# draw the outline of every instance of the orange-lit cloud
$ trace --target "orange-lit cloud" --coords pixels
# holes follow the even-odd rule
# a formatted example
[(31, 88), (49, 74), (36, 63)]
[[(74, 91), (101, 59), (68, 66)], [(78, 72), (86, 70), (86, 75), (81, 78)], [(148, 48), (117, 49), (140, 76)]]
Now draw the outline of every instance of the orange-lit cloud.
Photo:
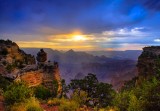
[(77, 34), (75, 33), (72, 34), (65, 34), (51, 35), (47, 37), (48, 40), (56, 42), (80, 42), (93, 40), (92, 36), (94, 35)]
[(40, 48), (40, 47), (43, 48), (41, 47), (46, 48), (50, 48), (50, 46), (55, 46), (60, 44), (58, 43), (49, 42), (35, 41), (17, 41), (16, 43), (21, 47), (27, 47)]
[[(38, 41), (34, 40), (30, 41), (17, 41), (17, 42), (20, 47), (24, 47), (43, 48), (50, 48), (60, 50), (67, 50), (71, 49), (76, 50), (107, 50), (111, 51), (116, 50), (131, 50), (135, 49), (138, 50), (145, 46), (144, 45), (144, 44), (139, 43), (135, 43), (132, 41), (137, 41), (142, 37), (139, 35), (145, 36), (143, 35), (146, 35), (139, 30), (143, 28), (134, 28), (130, 30), (128, 29), (120, 29), (116, 31), (106, 31), (101, 33), (97, 33), (85, 34), (78, 30), (71, 33), (63, 33), (55, 34), (41, 35), (41, 39), (43, 37), (43, 40), (38, 38)], [(50, 29), (44, 28), (46, 29), (43, 29), (47, 34), (53, 30), (49, 28)], [(133, 35), (135, 36), (137, 35), (140, 38), (134, 38), (132, 37)], [(31, 35), (26, 37), (30, 37), (31, 39)], [(128, 35), (132, 35), (131, 37)], [(156, 41), (158, 40), (157, 38)]]
[[(113, 39), (106, 37), (101, 37), (99, 36), (101, 35), (93, 34), (84, 34), (79, 31), (74, 31), (76, 32), (65, 34), (59, 34), (47, 35), (43, 37), (47, 39), (36, 41), (17, 41), (17, 43), (20, 47), (24, 47), (43, 48), (49, 48), (61, 50), (67, 50), (71, 49), (78, 50), (97, 50), (102, 49), (99, 44), (109, 42), (113, 41), (111, 40)], [(97, 37), (98, 35), (99, 37)]]
[(80, 43), (76, 44), (78, 43), (68, 44), (60, 43), (48, 42), (34, 41), (27, 41), (29, 42), (23, 41), (17, 41), (17, 44), (21, 47), (28, 48), (26, 47), (31, 48), (49, 48), (61, 50), (67, 50), (71, 49), (78, 50), (92, 50), (97, 49), (96, 46), (91, 45), (84, 43), (85, 44)]

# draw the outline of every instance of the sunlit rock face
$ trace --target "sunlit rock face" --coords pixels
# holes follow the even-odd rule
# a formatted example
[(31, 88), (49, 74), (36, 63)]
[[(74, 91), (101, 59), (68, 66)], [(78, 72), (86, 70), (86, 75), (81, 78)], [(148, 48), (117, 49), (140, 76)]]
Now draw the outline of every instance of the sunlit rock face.
[(144, 78), (148, 78), (153, 75), (156, 75), (158, 71), (160, 68), (160, 46), (152, 46), (150, 47), (144, 47), (143, 50), (142, 54), (139, 56), (138, 61), (137, 67), (138, 69), (138, 73), (140, 77)]
[[(22, 76), (21, 75), (20, 80), (24, 81), (31, 87), (32, 87), (40, 85), (43, 81), (42, 82), (43, 78), (43, 73), (42, 72), (37, 70), (37, 71), (24, 72)], [(18, 77), (18, 79), (19, 79), (19, 78)]]
[(61, 80), (58, 64), (59, 63), (55, 62), (53, 63), (45, 63), (43, 67), (39, 68), (38, 69), (36, 65), (29, 65), (25, 67), (22, 69), (20, 75), (19, 73), (19, 77), (16, 78), (15, 81), (21, 80), (26, 82), (29, 86), (30, 87), (38, 86), (38, 85), (42, 84), (44, 85), (52, 91), (54, 90), (53, 87), (54, 89), (53, 82), (54, 80), (57, 81), (58, 85), (58, 94), (60, 94), (62, 90), (61, 81)]
[(23, 51), (19, 49), (19, 47), (16, 43), (9, 40), (0, 40), (0, 64), (1, 62), (4, 66), (5, 65), (9, 64), (18, 66), (22, 65), (26, 65), (35, 64), (35, 60), (34, 56), (30, 55), (32, 54), (27, 54)]

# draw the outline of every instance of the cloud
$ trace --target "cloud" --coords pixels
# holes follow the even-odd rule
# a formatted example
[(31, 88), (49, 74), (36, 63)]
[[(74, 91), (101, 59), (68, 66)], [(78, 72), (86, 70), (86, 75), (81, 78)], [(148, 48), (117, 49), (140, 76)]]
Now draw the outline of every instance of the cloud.
[(23, 47), (28, 48), (49, 48), (61, 50), (70, 50), (68, 49), (81, 50), (83, 51), (88, 50), (98, 50), (98, 47), (88, 44), (84, 43), (85, 44), (81, 43), (77, 43), (67, 44), (61, 42), (61, 43), (48, 42), (36, 41), (19, 41), (15, 42), (22, 48), (25, 48)]
[(160, 39), (154, 39), (154, 42), (160, 42)]
[(125, 44), (120, 44), (120, 47), (113, 48), (115, 49), (113, 50), (118, 50), (122, 51), (123, 49), (123, 51), (128, 50), (142, 50), (143, 47), (145, 47), (145, 44), (135, 44), (137, 43), (132, 44), (124, 43)]
[[(31, 32), (33, 33), (37, 31), (33, 29), (44, 27), (49, 27), (53, 28), (55, 32), (60, 30), (65, 32), (80, 28), (79, 29), (83, 30), (86, 33), (99, 33), (104, 30), (111, 30), (123, 27), (136, 25), (136, 24), (140, 22), (144, 19), (146, 10), (144, 10), (143, 6), (139, 5), (135, 5), (136, 1), (115, 0), (67, 0), (69, 1), (63, 0), (43, 0), (39, 1), (35, 0), (28, 0), (24, 2), (20, 0), (16, 0), (16, 2), (10, 2), (10, 0), (5, 0), (2, 2), (0, 1), (1, 12), (0, 15), (1, 16), (0, 21), (1, 25), (3, 23), (8, 24), (7, 27), (12, 28), (10, 29), (14, 32), (21, 31), (23, 28), (27, 33)], [(4, 27), (4, 26), (0, 28), (0, 30), (4, 29)], [(11, 26), (16, 26), (16, 29), (15, 27)], [(5, 29), (6, 31), (8, 28)]]
[(140, 37), (148, 35), (148, 33), (142, 30), (146, 29), (143, 27), (135, 27), (131, 29), (126, 28), (122, 28), (117, 30), (105, 31), (102, 32), (102, 35), (109, 37), (131, 37), (129, 36), (136, 37)]

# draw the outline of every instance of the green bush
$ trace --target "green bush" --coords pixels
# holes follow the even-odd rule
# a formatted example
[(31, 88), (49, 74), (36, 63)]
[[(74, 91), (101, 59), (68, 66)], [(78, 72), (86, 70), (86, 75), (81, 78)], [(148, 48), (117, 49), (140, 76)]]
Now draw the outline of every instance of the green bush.
[(11, 111), (43, 111), (39, 104), (39, 101), (33, 97), (29, 98), (31, 99), (26, 99), (26, 101), (25, 102), (17, 103), (14, 104), (8, 107), (8, 110)]
[(160, 111), (160, 93), (159, 95), (160, 89), (160, 85), (159, 76), (158, 78), (154, 77), (149, 78), (151, 79), (141, 81), (141, 84), (138, 85), (132, 88), (126, 89), (121, 92), (118, 93), (114, 99), (114, 105), (120, 109), (120, 111)]
[(70, 100), (62, 99), (62, 101), (59, 107), (58, 106), (58, 111), (75, 111), (79, 108), (79, 104), (76, 102), (72, 100)]
[(71, 99), (75, 101), (81, 106), (85, 105), (85, 104), (88, 99), (87, 95), (89, 95), (84, 91), (80, 90), (79, 92), (79, 90), (75, 90), (71, 97)]
[[(78, 89), (79, 91), (79, 89), (84, 91), (88, 94), (87, 95), (88, 100), (86, 102), (85, 100), (85, 105), (94, 107), (95, 106), (102, 107), (106, 108), (104, 107), (110, 106), (114, 97), (115, 93), (116, 92), (112, 89), (112, 85), (111, 85), (107, 83), (105, 83), (99, 82), (96, 76), (97, 75), (92, 74), (88, 74), (88, 75), (83, 78), (85, 79), (75, 79), (71, 80), (71, 83), (69, 84), (69, 88), (74, 91)], [(80, 96), (79, 93), (78, 96)]]
[(58, 98), (54, 98), (54, 99), (48, 101), (48, 105), (53, 106), (58, 106), (58, 111), (75, 111), (79, 108), (79, 104), (75, 101), (63, 98), (59, 99)]
[(16, 103), (24, 102), (25, 100), (31, 97), (32, 97), (33, 93), (31, 89), (23, 82), (15, 82), (11, 84), (4, 93), (5, 102), (9, 105)]
[(26, 108), (27, 111), (43, 111), (39, 104), (39, 102), (36, 98), (32, 97), (31, 98), (27, 100), (25, 104)]
[(126, 91), (122, 91), (124, 92), (117, 93), (113, 101), (113, 105), (119, 108), (120, 110), (121, 111), (127, 111), (128, 105), (129, 107), (130, 95), (129, 97), (130, 93), (131, 92)]
[(48, 99), (51, 95), (51, 94), (50, 90), (43, 86), (44, 85), (40, 85), (36, 87), (34, 91), (35, 97), (36, 97), (40, 99)]

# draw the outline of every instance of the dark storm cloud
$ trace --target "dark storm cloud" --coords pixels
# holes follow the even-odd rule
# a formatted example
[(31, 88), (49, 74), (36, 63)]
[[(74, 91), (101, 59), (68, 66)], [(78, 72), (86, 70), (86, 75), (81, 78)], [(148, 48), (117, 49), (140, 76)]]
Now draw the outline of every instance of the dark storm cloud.
[(156, 11), (160, 11), (160, 1), (158, 0), (147, 0), (144, 2), (144, 6), (149, 9)]
[[(138, 23), (144, 19), (146, 15), (146, 11), (144, 10), (142, 6), (135, 1), (131, 0), (129, 3), (128, 0), (25, 0), (27, 1), (21, 0), (1, 0), (0, 7), (1, 11), (0, 12), (0, 21), (2, 24), (5, 23), (3, 28), (1, 27), (2, 30), (6, 25), (10, 25), (11, 30), (14, 29), (13, 25), (20, 29), (22, 27), (27, 30), (25, 31), (32, 32), (27, 28), (32, 28), (34, 29), (38, 27), (42, 27), (44, 26), (58, 29), (63, 31), (67, 30), (70, 31), (74, 29), (80, 29), (87, 33), (100, 32), (104, 30), (110, 30), (115, 29), (121, 27), (127, 27), (128, 25), (133, 26)], [(33, 30), (32, 34), (35, 31)]]

